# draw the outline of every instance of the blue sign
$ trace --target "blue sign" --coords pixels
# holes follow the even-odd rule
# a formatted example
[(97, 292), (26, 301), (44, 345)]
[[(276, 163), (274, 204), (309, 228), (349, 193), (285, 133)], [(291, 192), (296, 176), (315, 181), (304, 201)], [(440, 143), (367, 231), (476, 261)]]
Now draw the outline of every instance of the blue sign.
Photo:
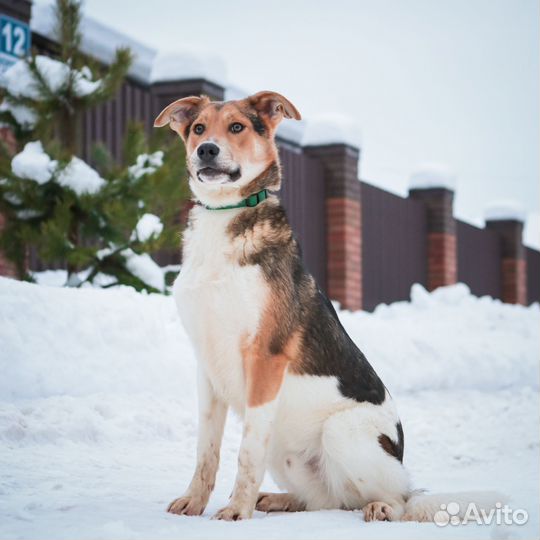
[(31, 40), (31, 33), (29, 25), (8, 16), (0, 14), (0, 73), (4, 72), (7, 68), (15, 63), (19, 59), (28, 55), (30, 50)]

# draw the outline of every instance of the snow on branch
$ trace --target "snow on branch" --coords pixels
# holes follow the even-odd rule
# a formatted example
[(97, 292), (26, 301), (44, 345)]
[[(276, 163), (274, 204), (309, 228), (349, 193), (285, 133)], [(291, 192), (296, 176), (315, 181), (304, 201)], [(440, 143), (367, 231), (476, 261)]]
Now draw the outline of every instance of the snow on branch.
[(33, 72), (31, 65), (25, 60), (20, 60), (8, 69), (4, 74), (2, 85), (6, 88), (7, 92), (15, 98), (26, 98), (41, 102), (45, 96), (40, 86), (45, 85), (50, 94), (57, 94), (67, 89), (71, 81), (76, 97), (86, 97), (100, 89), (102, 84), (101, 80), (93, 81), (90, 69), (86, 66), (79, 70), (73, 69), (63, 62), (41, 55), (37, 55), (34, 61), (37, 74)]
[(152, 174), (163, 165), (163, 161), (164, 151), (157, 151), (151, 154), (141, 154), (137, 156), (136, 163), (128, 168), (129, 176), (136, 181), (146, 174)]
[(58, 183), (73, 190), (79, 196), (87, 194), (95, 194), (105, 185), (106, 181), (91, 167), (82, 160), (74, 156), (66, 167), (60, 173), (57, 178)]
[(32, 180), (39, 184), (43, 184), (50, 181), (57, 169), (58, 164), (57, 160), (53, 160), (46, 154), (40, 141), (28, 142), (22, 151), (13, 157), (11, 164), (13, 173), (20, 178)]
[(139, 219), (131, 236), (131, 240), (135, 240), (137, 239), (142, 242), (145, 242), (153, 237), (156, 238), (160, 235), (163, 229), (163, 224), (157, 215), (146, 213)]

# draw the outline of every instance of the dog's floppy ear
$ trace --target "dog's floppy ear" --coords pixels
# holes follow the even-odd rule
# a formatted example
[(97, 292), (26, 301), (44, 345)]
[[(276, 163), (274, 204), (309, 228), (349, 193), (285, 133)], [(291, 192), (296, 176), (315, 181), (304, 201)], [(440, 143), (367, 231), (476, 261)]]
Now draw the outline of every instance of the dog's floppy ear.
[(247, 98), (250, 105), (256, 109), (260, 114), (268, 119), (272, 126), (276, 126), (284, 118), (289, 118), (297, 120), (301, 120), (301, 115), (294, 105), (285, 97), (278, 93), (270, 91), (261, 91)]
[(185, 129), (197, 116), (202, 107), (209, 102), (209, 98), (205, 96), (200, 97), (194, 96), (190, 96), (175, 101), (167, 106), (156, 118), (154, 122), (154, 127), (162, 127), (168, 124), (172, 130), (176, 131), (184, 138)]

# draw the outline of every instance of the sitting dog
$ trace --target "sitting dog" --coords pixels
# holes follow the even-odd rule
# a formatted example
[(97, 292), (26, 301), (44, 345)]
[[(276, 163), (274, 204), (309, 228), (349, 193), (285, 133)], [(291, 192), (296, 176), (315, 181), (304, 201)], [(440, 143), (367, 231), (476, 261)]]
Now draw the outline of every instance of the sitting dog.
[[(175, 514), (202, 515), (215, 484), (221, 443), (228, 406), (244, 420), (236, 482), (228, 505), (216, 514), (216, 519), (231, 520), (250, 518), (255, 509), (267, 512), (327, 509), (362, 509), (366, 520), (431, 520), (441, 501), (440, 496), (411, 495), (408, 474), (403, 465), (404, 435), (392, 398), (368, 361), (343, 328), (333, 307), (303, 265), (299, 247), (277, 195), (281, 181), (279, 156), (273, 137), (282, 118), (300, 119), (300, 113), (290, 101), (276, 92), (263, 91), (239, 101), (212, 102), (206, 97), (187, 97), (171, 103), (155, 118), (155, 127), (169, 125), (185, 142), (190, 187), (198, 204), (192, 208), (184, 235), (182, 269), (174, 285), (174, 296), (183, 323), (196, 352), (199, 368), (199, 428), (196, 471), (185, 494), (171, 503), (167, 511)], [(260, 493), (259, 488), (267, 467), (284, 494)]]

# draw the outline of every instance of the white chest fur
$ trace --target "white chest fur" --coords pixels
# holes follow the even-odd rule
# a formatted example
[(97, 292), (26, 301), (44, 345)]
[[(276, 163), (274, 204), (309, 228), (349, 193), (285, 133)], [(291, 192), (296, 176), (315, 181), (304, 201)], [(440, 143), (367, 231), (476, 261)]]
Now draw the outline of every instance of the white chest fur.
[(241, 340), (247, 336), (255, 334), (266, 299), (266, 286), (259, 266), (250, 265), (240, 266), (234, 252), (242, 247), (237, 243), (233, 244), (227, 232), (227, 225), (241, 211), (236, 209), (211, 211), (201, 207), (192, 209), (191, 220), (192, 226), (184, 235), (183, 263), (181, 271), (174, 285), (174, 296), (182, 321), (195, 349), (198, 359), (202, 364), (216, 392), (239, 414), (243, 413), (245, 396)]

